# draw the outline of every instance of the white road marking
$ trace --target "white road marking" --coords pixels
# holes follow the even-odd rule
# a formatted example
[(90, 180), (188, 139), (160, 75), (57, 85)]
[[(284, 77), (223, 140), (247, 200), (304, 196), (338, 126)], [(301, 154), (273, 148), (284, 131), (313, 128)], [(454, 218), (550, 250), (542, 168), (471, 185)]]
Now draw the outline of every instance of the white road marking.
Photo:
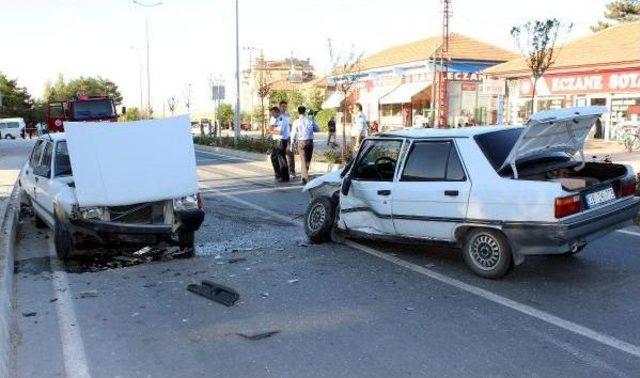
[[(585, 337), (591, 340), (640, 358), (640, 347), (635, 345), (564, 319), (546, 312), (510, 299), (486, 290), (401, 259), (347, 239), (344, 244), (365, 253), (387, 261), (445, 284), (511, 309), (562, 329)], [(297, 225), (303, 225), (302, 221), (281, 215), (273, 211), (248, 201), (237, 198), (230, 194), (221, 192), (211, 188), (210, 191), (236, 202), (262, 212), (278, 219)]]
[(639, 236), (640, 238), (640, 232), (636, 232), (624, 229), (621, 229), (616, 231), (622, 233), (635, 236)]
[(52, 274), (54, 297), (58, 298), (56, 302), (56, 306), (58, 318), (59, 330), (61, 337), (65, 374), (69, 378), (80, 378), (91, 377), (87, 361), (80, 328), (74, 308), (66, 273), (63, 268), (62, 264), (58, 259), (55, 253), (55, 249), (52, 242), (53, 238), (49, 238), (49, 251)]

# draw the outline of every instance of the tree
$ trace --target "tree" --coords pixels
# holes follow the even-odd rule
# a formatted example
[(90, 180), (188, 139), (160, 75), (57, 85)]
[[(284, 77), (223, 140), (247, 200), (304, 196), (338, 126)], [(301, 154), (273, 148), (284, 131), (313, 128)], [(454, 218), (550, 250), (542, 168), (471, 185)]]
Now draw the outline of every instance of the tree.
[(559, 37), (563, 34), (568, 35), (572, 27), (572, 24), (565, 25), (553, 17), (553, 19), (530, 21), (518, 26), (514, 26), (511, 30), (511, 34), (525, 59), (525, 63), (531, 72), (533, 77), (533, 88), (531, 98), (531, 112), (533, 113), (536, 91), (536, 86), (538, 81), (555, 62), (557, 57), (556, 50), (556, 45)]
[(359, 76), (358, 76), (360, 61), (362, 57), (362, 53), (356, 53), (354, 48), (352, 47), (349, 53), (345, 55), (336, 55), (333, 48), (331, 39), (328, 39), (328, 47), (330, 59), (335, 76), (331, 80), (335, 82), (336, 90), (342, 95), (343, 99), (341, 108), (343, 116), (342, 127), (342, 157), (345, 162), (347, 155), (346, 130), (346, 117), (348, 109), (348, 98)]
[[(260, 109), (261, 114), (258, 118), (261, 122), (261, 136), (264, 140), (265, 136), (265, 131), (267, 115), (264, 103), (266, 98), (270, 97), (272, 87), (270, 73), (263, 69), (259, 69), (259, 73), (257, 78), (256, 87), (257, 93), (260, 99), (261, 104)], [(264, 56), (260, 60), (264, 62)]]
[(175, 111), (176, 105), (176, 100), (174, 96), (171, 96), (167, 101), (169, 109), (173, 117)]
[(44, 119), (42, 112), (42, 104), (35, 102), (31, 97), (26, 88), (19, 87), (16, 79), (10, 79), (0, 72), (0, 118), (9, 117), (22, 117), (28, 122), (40, 122)]
[(64, 78), (62, 74), (59, 74), (55, 83), (53, 86), (49, 80), (45, 85), (44, 96), (46, 101), (67, 100), (72, 98), (79, 94), (85, 94), (91, 96), (106, 95), (112, 98), (117, 106), (121, 104), (123, 99), (118, 87), (113, 81), (103, 78), (99, 76), (95, 77), (81, 77), (73, 79), (67, 82)]
[(311, 109), (316, 110), (320, 110), (324, 101), (324, 92), (319, 89), (315, 88), (306, 93), (305, 100), (305, 104)]
[(124, 122), (141, 120), (145, 118), (143, 113), (139, 108), (135, 107), (129, 107), (131, 108), (127, 108), (126, 113), (122, 115), (119, 117), (119, 121)]
[(224, 103), (219, 105), (217, 112), (217, 116), (220, 126), (225, 125), (229, 125), (233, 119), (234, 115), (234, 111), (232, 105)]
[[(604, 13), (604, 17), (608, 20), (620, 23), (632, 22), (640, 20), (640, 1), (636, 0), (616, 0), (606, 4), (606, 10)], [(595, 32), (603, 30), (613, 25), (610, 21), (600, 21), (595, 25), (591, 26), (591, 30)]]

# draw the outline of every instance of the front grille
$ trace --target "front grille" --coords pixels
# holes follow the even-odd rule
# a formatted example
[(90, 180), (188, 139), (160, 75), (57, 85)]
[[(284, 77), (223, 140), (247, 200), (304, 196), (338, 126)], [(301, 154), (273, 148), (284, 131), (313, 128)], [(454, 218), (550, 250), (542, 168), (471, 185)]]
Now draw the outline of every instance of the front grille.
[(113, 222), (136, 224), (164, 224), (164, 211), (165, 201), (161, 201), (159, 202), (153, 202), (122, 206), (115, 206), (109, 207), (110, 219)]

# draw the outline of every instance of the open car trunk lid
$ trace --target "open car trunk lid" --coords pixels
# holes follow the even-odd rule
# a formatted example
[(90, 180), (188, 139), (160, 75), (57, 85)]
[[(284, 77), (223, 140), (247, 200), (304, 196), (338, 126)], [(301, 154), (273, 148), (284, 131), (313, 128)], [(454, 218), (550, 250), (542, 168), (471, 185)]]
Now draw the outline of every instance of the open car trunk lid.
[(501, 170), (510, 165), (516, 179), (518, 175), (516, 163), (521, 160), (548, 152), (564, 152), (570, 155), (580, 153), (584, 163), (583, 148), (585, 140), (591, 128), (599, 117), (609, 110), (603, 106), (593, 106), (591, 107), (570, 108), (538, 112), (532, 115), (527, 121), (526, 126), (511, 150), (500, 169)]
[(65, 122), (65, 134), (75, 183), (76, 195), (79, 206), (120, 206), (173, 199), (197, 193), (198, 189), (195, 156), (189, 119), (186, 115), (172, 118), (131, 122)]

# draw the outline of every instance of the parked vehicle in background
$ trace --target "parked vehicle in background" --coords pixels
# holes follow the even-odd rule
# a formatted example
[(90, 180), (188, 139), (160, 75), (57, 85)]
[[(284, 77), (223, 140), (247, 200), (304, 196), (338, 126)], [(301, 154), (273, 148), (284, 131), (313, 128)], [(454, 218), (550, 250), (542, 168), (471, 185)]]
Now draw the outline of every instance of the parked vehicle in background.
[[(187, 116), (173, 119), (141, 121), (119, 127), (103, 127), (99, 124), (87, 127), (78, 123), (68, 123), (66, 132), (40, 136), (18, 179), (22, 203), (33, 207), (37, 227), (50, 227), (53, 231), (54, 244), (59, 257), (63, 259), (82, 254), (92, 254), (98, 245), (151, 245), (161, 242), (175, 243), (188, 255), (193, 255), (194, 235), (205, 217), (198, 191), (193, 143), (188, 131), (189, 125)], [(151, 132), (155, 136), (153, 144), (146, 143)]]
[(116, 122), (118, 118), (113, 100), (106, 95), (98, 96), (77, 95), (74, 99), (53, 101), (49, 102), (45, 114), (45, 120), (47, 127), (50, 132), (64, 132), (64, 122), (88, 122), (105, 121)]
[(21, 131), (27, 127), (23, 118), (16, 118), (6, 118), (0, 119), (0, 139), (15, 139), (20, 137)]
[(501, 278), (514, 266), (523, 263), (525, 255), (558, 254), (577, 254), (592, 240), (631, 223), (640, 208), (640, 199), (636, 198), (636, 178), (631, 166), (599, 162), (586, 162), (582, 151), (586, 136), (598, 117), (608, 111), (604, 106), (555, 110), (534, 114), (524, 126), (486, 126), (449, 129), (413, 129), (382, 133), (364, 141), (353, 162), (344, 169), (317, 178), (305, 186), (312, 199), (305, 216), (305, 231), (312, 242), (328, 241), (333, 230), (355, 237), (383, 240), (442, 244), (461, 248), (465, 262), (474, 273), (487, 278)]

